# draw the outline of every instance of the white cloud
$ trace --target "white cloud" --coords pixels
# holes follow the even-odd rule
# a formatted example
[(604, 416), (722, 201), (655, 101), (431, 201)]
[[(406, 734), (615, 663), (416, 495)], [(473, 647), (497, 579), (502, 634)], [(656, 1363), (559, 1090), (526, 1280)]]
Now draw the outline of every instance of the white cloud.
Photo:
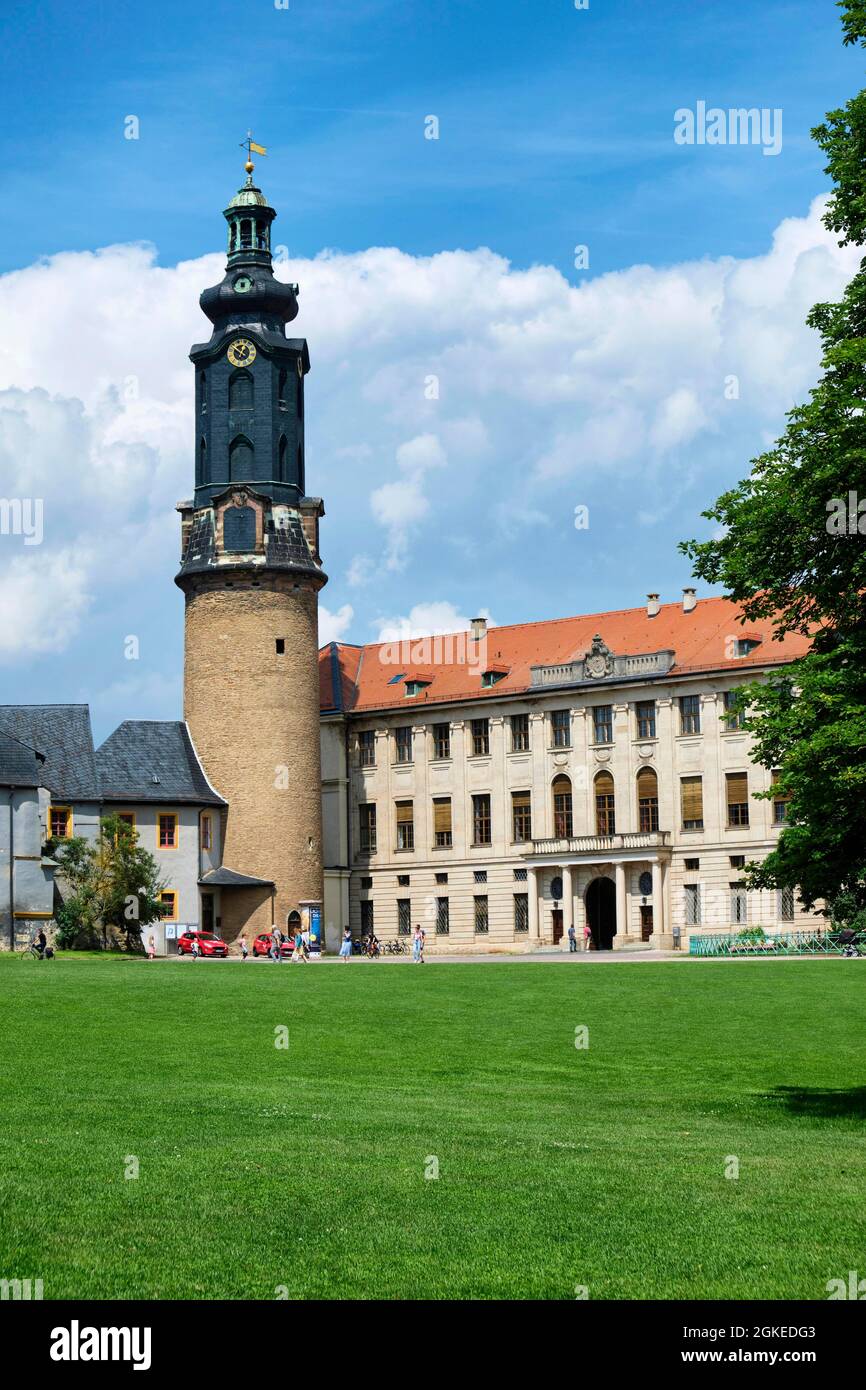
[[(334, 610), (323, 609), (323, 633), (347, 635), (357, 617), (343, 600), (347, 589), (365, 584), (378, 610), (410, 613), (408, 618), (381, 620), (392, 627), (440, 607), (412, 601), (442, 589), (446, 563), (456, 563), (455, 584), (488, 589), (492, 564), (524, 525), (538, 526), (545, 554), (522, 577), (541, 592), (572, 574), (575, 558), (566, 548), (575, 502), (588, 504), (594, 520), (618, 485), (635, 517), (650, 522), (697, 480), (704, 505), (719, 492), (720, 458), (741, 477), (748, 459), (784, 428), (784, 412), (815, 383), (819, 342), (803, 321), (813, 301), (837, 298), (859, 262), (857, 247), (840, 248), (821, 224), (817, 199), (806, 216), (782, 221), (765, 253), (749, 259), (707, 259), (666, 267), (637, 266), (574, 286), (549, 265), (517, 270), (487, 248), (417, 258), (390, 247), (287, 263), (278, 273), (302, 284), (302, 316), (291, 329), (309, 336), (313, 355), (307, 410), (309, 486), (327, 500), (323, 548)], [(200, 290), (222, 278), (225, 260), (217, 254), (164, 269), (148, 247), (132, 245), (91, 253), (65, 253), (0, 278), (0, 494), (44, 498), (45, 541), (25, 554), (16, 538), (0, 536), (0, 660), (9, 662), (60, 650), (82, 636), (82, 624), (111, 615), (112, 631), (137, 631), (154, 611), (179, 628), (182, 605), (170, 582), (179, 551), (175, 501), (191, 494), (193, 439), (191, 343), (209, 336), (197, 303)], [(726, 398), (725, 382), (738, 377), (738, 399)], [(467, 620), (449, 604), (444, 626)], [(428, 400), (424, 382), (438, 376), (438, 395)], [(625, 526), (621, 544), (633, 550), (633, 534)]]
[[(372, 623), (377, 636), (373, 640), (379, 642), (390, 642), (467, 631), (470, 626), (470, 618), (462, 614), (450, 601), (432, 601), (413, 606), (408, 614), (394, 617), (381, 617)], [(496, 626), (487, 608), (483, 608), (471, 616), (487, 618), (489, 626)]]
[(354, 611), (351, 605), (346, 604), (340, 607), (336, 612), (332, 612), (326, 607), (320, 603), (318, 612), (319, 622), (319, 645), (323, 646), (333, 641), (337, 641), (344, 637), (350, 626), (354, 616)]

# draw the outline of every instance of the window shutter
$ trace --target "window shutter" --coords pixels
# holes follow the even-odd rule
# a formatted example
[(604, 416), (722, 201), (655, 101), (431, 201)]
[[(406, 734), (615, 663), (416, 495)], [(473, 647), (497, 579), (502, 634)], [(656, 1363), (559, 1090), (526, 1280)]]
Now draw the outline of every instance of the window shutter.
[(552, 788), (554, 796), (570, 796), (571, 792), (571, 781), (567, 775), (560, 774), (553, 781)]
[(727, 805), (748, 803), (748, 773), (739, 773), (727, 774)]
[(637, 791), (639, 799), (656, 798), (658, 792), (657, 777), (655, 771), (650, 768), (642, 768), (638, 774), (637, 781)]
[(682, 818), (685, 822), (703, 820), (702, 789), (702, 779), (698, 777), (681, 778)]
[(512, 793), (513, 808), (516, 810), (528, 810), (530, 807), (530, 791), (521, 791)]
[[(433, 801), (434, 813), (434, 833), (450, 832), (452, 828), (451, 802), (450, 798), (438, 798)], [(411, 820), (411, 807), (409, 816)]]
[(596, 796), (614, 796), (614, 781), (612, 775), (608, 772), (601, 772), (596, 776), (594, 785)]
[(397, 824), (410, 824), (413, 820), (413, 801), (402, 801), (396, 803), (396, 818)]

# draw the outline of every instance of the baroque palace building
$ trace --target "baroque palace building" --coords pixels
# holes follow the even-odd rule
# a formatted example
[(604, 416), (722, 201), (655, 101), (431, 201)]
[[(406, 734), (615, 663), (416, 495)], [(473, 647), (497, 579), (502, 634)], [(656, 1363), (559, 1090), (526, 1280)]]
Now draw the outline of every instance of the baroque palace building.
[(73, 834), (93, 839), (107, 811), (125, 817), (155, 858), (166, 885), (158, 947), (167, 951), (183, 926), (218, 931), (236, 948), (239, 937), (303, 922), (334, 951), (346, 926), (387, 940), (423, 924), (431, 949), (533, 948), (557, 945), (572, 925), (598, 949), (685, 944), (694, 933), (812, 923), (792, 894), (746, 891), (743, 865), (769, 852), (785, 819), (785, 802), (772, 796), (772, 775), (755, 764), (732, 701), (742, 683), (776, 673), (804, 650), (800, 637), (775, 641), (769, 624), (744, 626), (734, 604), (686, 589), (678, 603), (661, 604), (653, 593), (642, 608), (503, 627), (475, 620), (471, 632), (399, 643), (317, 647), (317, 594), (326, 581), (318, 546), (322, 501), (305, 490), (304, 385), (310, 362), (306, 341), (285, 335), (298, 310), (298, 287), (275, 279), (269, 237), (275, 213), (256, 184), (248, 161), (246, 181), (226, 209), (228, 252), (225, 276), (199, 300), (213, 333), (190, 352), (195, 374), (194, 495), (180, 504), (181, 561), (176, 580), (186, 600), (183, 721), (126, 721), (96, 750), (86, 705), (0, 706), (0, 947), (13, 947), (51, 919), (63, 885), (53, 851)]

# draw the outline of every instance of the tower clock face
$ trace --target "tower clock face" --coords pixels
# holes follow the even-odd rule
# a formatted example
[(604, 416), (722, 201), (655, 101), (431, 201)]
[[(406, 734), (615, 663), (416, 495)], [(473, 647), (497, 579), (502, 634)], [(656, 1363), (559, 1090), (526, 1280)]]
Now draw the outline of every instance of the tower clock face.
[(245, 339), (237, 339), (231, 343), (226, 354), (231, 364), (238, 367), (252, 364), (256, 357), (256, 349), (253, 343)]
[(237, 277), (233, 284), (233, 288), (235, 292), (240, 294), (247, 293), (252, 289), (253, 283), (250, 276), (242, 275)]

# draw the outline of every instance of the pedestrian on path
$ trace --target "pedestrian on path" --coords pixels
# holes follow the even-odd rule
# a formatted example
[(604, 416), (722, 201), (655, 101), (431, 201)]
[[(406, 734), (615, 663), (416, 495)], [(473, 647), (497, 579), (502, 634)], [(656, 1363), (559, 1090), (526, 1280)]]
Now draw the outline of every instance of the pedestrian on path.
[(275, 925), (272, 934), (272, 955), (274, 960), (280, 964), (282, 961), (282, 936), (279, 928)]
[(423, 929), (420, 924), (416, 924), (413, 936), (413, 961), (416, 963), (424, 963), (424, 954), (425, 934)]
[(575, 953), (577, 950), (577, 940), (575, 927), (572, 923), (568, 929), (569, 953)]
[(588, 922), (584, 927), (583, 931), (584, 939), (584, 950), (589, 951), (591, 947), (591, 930)]
[(151, 932), (148, 939), (148, 960), (155, 960), (155, 938)]
[(343, 937), (339, 953), (340, 957), (347, 960), (352, 956), (352, 940), (350, 928), (347, 925), (344, 929)]
[(245, 934), (242, 934), (240, 941), (240, 947), (242, 960), (246, 961), (249, 953), (247, 939)]

